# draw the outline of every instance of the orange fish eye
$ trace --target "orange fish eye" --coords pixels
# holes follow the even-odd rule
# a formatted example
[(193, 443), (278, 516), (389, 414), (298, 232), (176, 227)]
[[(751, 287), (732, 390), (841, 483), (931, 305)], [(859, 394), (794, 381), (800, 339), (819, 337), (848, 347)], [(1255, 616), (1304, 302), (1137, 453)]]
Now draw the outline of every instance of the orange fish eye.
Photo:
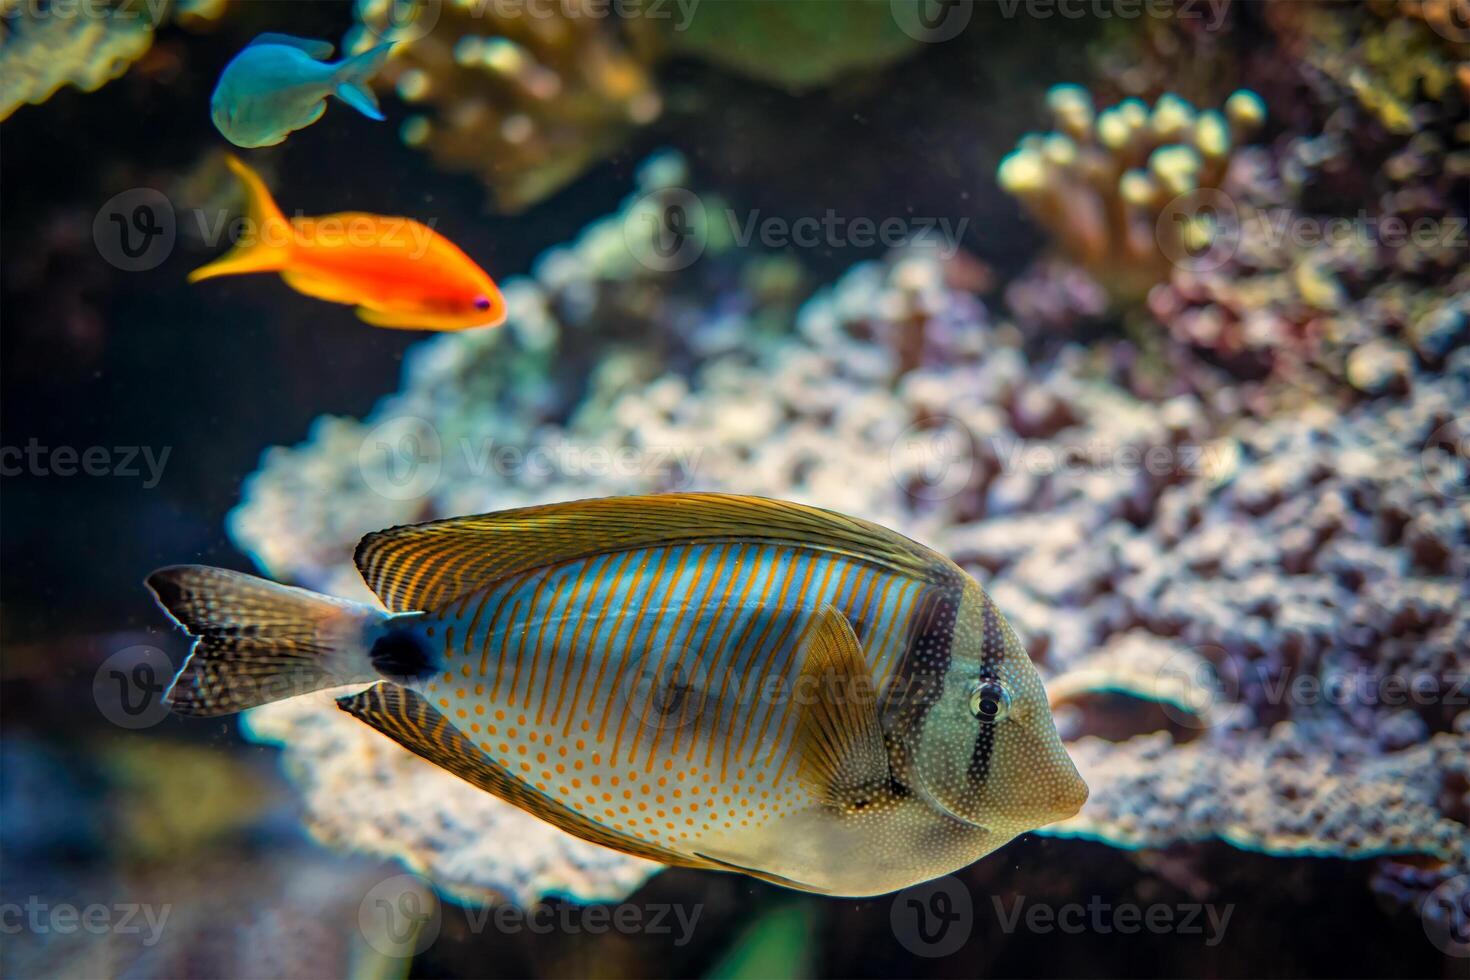
[(489, 311), (492, 305), (491, 301), (487, 296), (479, 295), (474, 298), (473, 303), (475, 309), (482, 312)]

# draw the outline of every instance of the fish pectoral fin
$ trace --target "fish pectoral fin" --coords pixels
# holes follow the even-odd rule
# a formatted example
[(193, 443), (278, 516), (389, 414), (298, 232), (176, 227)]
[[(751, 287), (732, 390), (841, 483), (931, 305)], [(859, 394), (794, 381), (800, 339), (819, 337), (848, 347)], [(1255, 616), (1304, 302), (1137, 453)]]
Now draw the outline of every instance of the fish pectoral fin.
[(942, 581), (954, 573), (937, 554), (878, 525), (804, 505), (756, 497), (706, 493), (674, 493), (649, 496), (612, 497), (538, 506), (387, 529), (363, 537), (354, 559), (366, 583), (391, 611), (414, 611), (437, 608), (508, 577), (534, 568), (631, 550), (737, 540), (789, 544), (831, 554), (855, 556), (920, 581)]
[(804, 637), (805, 658), (794, 688), (800, 697), (796, 737), (799, 757), (797, 777), (826, 805), (845, 812), (859, 812), (888, 790), (891, 770), (878, 716), (878, 699), (871, 673), (854, 631), (843, 614), (828, 604), (817, 615)]
[(432, 328), (424, 324), (424, 319), (374, 309), (364, 306), (357, 306), (356, 315), (363, 321), (377, 327), (393, 329), (427, 330)]
[(348, 285), (329, 277), (317, 276), (298, 268), (281, 270), (281, 277), (291, 288), (304, 295), (332, 302), (344, 304), (355, 304), (359, 298), (355, 289)]
[(655, 862), (694, 867), (710, 867), (709, 863), (635, 838), (602, 825), (527, 784), (480, 750), (426, 699), (411, 690), (392, 683), (381, 682), (357, 694), (336, 699), (339, 707), (429, 762), (579, 838)]
[(302, 51), (315, 60), (325, 60), (331, 58), (335, 50), (334, 44), (327, 41), (300, 38), (280, 33), (263, 33), (254, 39), (248, 46), (267, 45), (276, 45), (292, 47)]
[(695, 856), (708, 862), (718, 870), (733, 871), (788, 888), (808, 892), (822, 894), (831, 894), (827, 890), (764, 870), (744, 865), (734, 861), (721, 858), (709, 853), (696, 851)]

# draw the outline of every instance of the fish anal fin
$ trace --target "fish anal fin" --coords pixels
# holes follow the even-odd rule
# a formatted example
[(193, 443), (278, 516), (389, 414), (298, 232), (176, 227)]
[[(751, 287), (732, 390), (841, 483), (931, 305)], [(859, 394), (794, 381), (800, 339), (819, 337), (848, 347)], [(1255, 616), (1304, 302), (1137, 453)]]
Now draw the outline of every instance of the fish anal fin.
[(366, 583), (392, 611), (433, 610), (509, 576), (540, 567), (636, 549), (737, 540), (772, 543), (849, 556), (922, 581), (947, 581), (961, 573), (935, 552), (878, 525), (804, 505), (756, 497), (707, 493), (681, 493), (650, 496), (612, 497), (518, 509), (390, 529), (365, 536), (354, 558)]
[(423, 697), (404, 687), (389, 683), (380, 683), (357, 694), (336, 699), (339, 707), (429, 762), (579, 838), (655, 862), (695, 867), (709, 866), (699, 859), (671, 851), (603, 826), (522, 781), (484, 753)]
[(375, 121), (381, 121), (385, 119), (376, 98), (366, 85), (350, 81), (346, 81), (338, 85), (334, 92), (337, 97), (363, 115)]
[(878, 714), (878, 699), (870, 670), (853, 629), (841, 612), (829, 605), (820, 610), (804, 635), (805, 657), (794, 689), (798, 696), (797, 752), (798, 760), (797, 777), (823, 804), (847, 813), (859, 812), (889, 791), (890, 767)]
[(826, 890), (761, 869), (752, 867), (702, 851), (695, 851), (695, 856), (708, 862), (717, 869), (736, 872), (791, 889), (820, 894), (830, 894)]
[(331, 58), (335, 51), (334, 45), (327, 41), (301, 38), (279, 33), (267, 33), (257, 36), (247, 47), (262, 45), (277, 45), (295, 48), (302, 51), (315, 60), (321, 61)]
[(318, 121), (324, 114), (326, 110), (326, 100), (322, 99), (314, 108), (311, 113), (297, 128), (304, 128)]
[(402, 314), (391, 313), (373, 309), (365, 306), (359, 306), (355, 311), (358, 317), (364, 322), (380, 328), (413, 330), (414, 329), (430, 329), (425, 317), (416, 318)]

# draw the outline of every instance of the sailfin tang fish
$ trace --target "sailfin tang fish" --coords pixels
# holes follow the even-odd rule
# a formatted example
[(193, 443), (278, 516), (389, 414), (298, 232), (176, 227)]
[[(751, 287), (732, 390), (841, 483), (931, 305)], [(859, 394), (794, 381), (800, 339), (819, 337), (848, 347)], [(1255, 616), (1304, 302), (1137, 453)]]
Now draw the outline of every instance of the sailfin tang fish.
[(247, 232), (227, 255), (194, 271), (189, 277), (191, 284), (223, 276), (277, 271), (294, 290), (319, 299), (356, 306), (359, 318), (380, 327), (447, 331), (501, 324), (506, 314), (504, 299), (491, 277), (455, 245), (429, 227), (411, 219), (354, 212), (286, 219), (260, 176), (239, 160), (231, 156), (226, 162), (245, 186), (247, 197)]
[(158, 571), (148, 581), (161, 604), (198, 641), (167, 697), (179, 714), (217, 716), (314, 688), (370, 683), (338, 705), (409, 750), (578, 837), (667, 864), (738, 872), (802, 890), (853, 896), (885, 893), (966, 866), (1024, 831), (1076, 814), (1088, 794), (1055, 729), (1039, 676), (1004, 618), (972, 578), (939, 554), (878, 525), (805, 505), (716, 493), (586, 500), (389, 529), (363, 538), (354, 559), (386, 611), (213, 569), (189, 565)]
[(335, 50), (331, 43), (276, 34), (262, 34), (238, 54), (226, 67), (212, 96), (211, 112), (216, 128), (237, 147), (250, 148), (278, 145), (292, 132), (311, 125), (325, 113), (327, 97), (335, 95), (362, 114), (379, 122), (385, 119), (368, 84), (385, 63), (393, 44), (386, 43), (336, 63), (327, 62)]

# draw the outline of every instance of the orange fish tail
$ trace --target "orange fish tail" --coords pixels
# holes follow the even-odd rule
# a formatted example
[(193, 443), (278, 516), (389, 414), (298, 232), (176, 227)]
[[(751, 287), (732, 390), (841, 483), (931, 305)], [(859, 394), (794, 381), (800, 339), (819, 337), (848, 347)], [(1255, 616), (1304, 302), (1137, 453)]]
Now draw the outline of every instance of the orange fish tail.
[(226, 163), (244, 185), (247, 197), (247, 225), (240, 239), (232, 250), (220, 258), (192, 272), (187, 280), (192, 284), (216, 277), (285, 270), (293, 260), (294, 233), (292, 227), (280, 210), (260, 176), (236, 157), (230, 154)]

